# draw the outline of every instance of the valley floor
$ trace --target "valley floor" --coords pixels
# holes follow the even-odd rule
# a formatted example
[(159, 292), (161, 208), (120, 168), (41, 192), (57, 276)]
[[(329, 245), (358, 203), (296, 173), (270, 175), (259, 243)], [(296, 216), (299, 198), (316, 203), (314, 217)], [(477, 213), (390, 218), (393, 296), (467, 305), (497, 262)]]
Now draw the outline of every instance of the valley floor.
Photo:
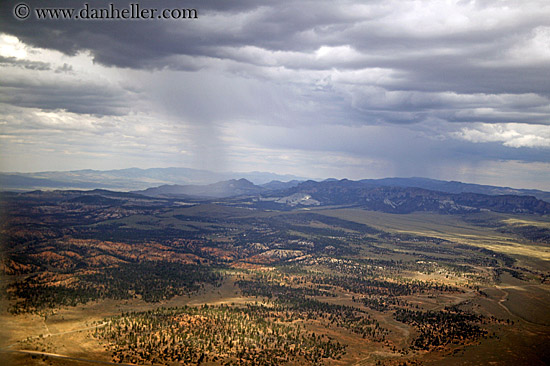
[(2, 289), (4, 293), (0, 315), (0, 357), (5, 365), (90, 365), (94, 364), (213, 365), (518, 365), (547, 365), (550, 361), (550, 280), (549, 244), (526, 233), (524, 226), (548, 229), (548, 217), (481, 213), (469, 216), (426, 214), (399, 215), (336, 207), (285, 212), (261, 211), (211, 204), (170, 207), (160, 206), (122, 208), (115, 212), (111, 207), (31, 201), (19, 203), (2, 232), (7, 244), (3, 261)]

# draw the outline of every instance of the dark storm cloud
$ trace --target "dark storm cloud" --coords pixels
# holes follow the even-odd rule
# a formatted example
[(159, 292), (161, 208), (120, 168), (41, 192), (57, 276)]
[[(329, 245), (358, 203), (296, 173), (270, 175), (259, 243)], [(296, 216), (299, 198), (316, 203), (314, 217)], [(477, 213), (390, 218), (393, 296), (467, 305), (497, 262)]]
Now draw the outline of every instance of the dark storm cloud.
[[(148, 115), (143, 130), (155, 130), (155, 121), (164, 119), (177, 130), (181, 125), (197, 132), (187, 138), (222, 145), (233, 139), (261, 148), (348, 154), (365, 158), (390, 160), (398, 168), (395, 174), (407, 174), (417, 167), (421, 173), (428, 172), (434, 159), (448, 165), (488, 160), (547, 162), (550, 139), (550, 4), (546, 1), (409, 1), (405, 0), (339, 1), (299, 1), (198, 0), (192, 1), (138, 1), (143, 8), (197, 8), (200, 19), (186, 20), (96, 21), (15, 19), (12, 14), (13, 1), (0, 3), (0, 31), (17, 37), (24, 44), (77, 57), (56, 58), (57, 63), (9, 57), (0, 58), (0, 65), (29, 73), (1, 79), (0, 101), (11, 105), (49, 110), (60, 109), (80, 114), (132, 116), (134, 112)], [(74, 59), (84, 55), (95, 63), (90, 73), (105, 76), (101, 81), (80, 80), (79, 73), (89, 71)], [(86, 1), (47, 1), (47, 6), (81, 8)], [(113, 1), (90, 1), (90, 7), (104, 7)], [(119, 9), (137, 1), (114, 1)], [(31, 7), (46, 6), (44, 1), (27, 1)], [(232, 128), (238, 124), (249, 126), (231, 134)], [(48, 73), (59, 75), (60, 79), (42, 79)], [(113, 73), (121, 76), (115, 81), (108, 79)]]
[(517, 94), (528, 93), (537, 93), (550, 97), (548, 86), (550, 82), (550, 65), (522, 65), (516, 66), (498, 65), (492, 66), (476, 65), (474, 61), (461, 60), (456, 57), (445, 56), (429, 60), (428, 57), (424, 59), (394, 62), (387, 65), (407, 72), (407, 77), (404, 83), (393, 83), (387, 86), (392, 89), (429, 91), (446, 91), (450, 90), (465, 94), (474, 93), (500, 94), (505, 93)]
[(0, 102), (16, 106), (30, 108), (37, 108), (45, 110), (56, 110), (63, 109), (69, 112), (83, 114), (90, 114), (98, 116), (109, 115), (124, 115), (130, 110), (129, 101), (131, 97), (130, 93), (115, 87), (108, 88), (103, 85), (95, 85), (91, 83), (80, 84), (61, 82), (38, 82), (28, 79), (12, 79), (5, 77), (0, 77)]
[[(26, 43), (39, 47), (53, 49), (72, 55), (82, 50), (89, 50), (93, 53), (95, 61), (112, 66), (136, 68), (164, 68), (166, 59), (173, 55), (212, 55), (212, 48), (222, 44), (239, 45), (248, 44), (255, 37), (270, 34), (273, 39), (278, 39), (278, 33), (283, 30), (287, 33), (292, 33), (292, 29), (281, 28), (277, 30), (259, 26), (265, 17), (258, 18), (250, 28), (247, 20), (239, 32), (225, 32), (226, 28), (232, 27), (234, 22), (239, 22), (238, 15), (245, 15), (262, 6), (262, 2), (254, 1), (138, 1), (142, 8), (170, 9), (195, 8), (199, 11), (200, 19), (220, 13), (224, 15), (223, 19), (225, 23), (212, 29), (202, 30), (196, 24), (201, 20), (160, 20), (156, 19), (119, 21), (115, 20), (37, 20), (32, 13), (24, 22), (13, 17), (13, 2), (2, 2), (0, 17), (3, 27), (2, 31), (16, 36)], [(85, 1), (54, 1), (45, 2), (39, 1), (26, 1), (31, 9), (41, 7), (74, 8), (78, 10), (84, 7)], [(128, 8), (133, 1), (101, 1), (90, 2), (90, 8), (108, 8), (110, 3), (114, 3), (118, 9)], [(263, 29), (260, 35), (257, 32), (259, 28)], [(273, 23), (277, 25), (277, 19), (273, 19)]]
[[(415, 58), (424, 64), (433, 56), (426, 54), (424, 59), (411, 56), (409, 51), (427, 51), (440, 47), (454, 48), (466, 52), (453, 60), (441, 60), (448, 64), (460, 63), (465, 56), (483, 57), (484, 52), (496, 53), (512, 38), (521, 38), (533, 29), (533, 25), (550, 25), (550, 21), (543, 12), (524, 19), (495, 19), (492, 26), (473, 24), (469, 27), (451, 32), (414, 33), (400, 26), (398, 17), (394, 23), (390, 20), (397, 15), (394, 8), (400, 8), (398, 3), (386, 5), (381, 1), (362, 2), (346, 1), (335, 4), (330, 1), (186, 1), (140, 2), (142, 7), (170, 8), (193, 7), (199, 10), (200, 20), (172, 21), (143, 20), (139, 21), (80, 21), (68, 20), (48, 21), (29, 18), (23, 23), (12, 16), (12, 3), (4, 2), (2, 6), (2, 19), (4, 31), (16, 35), (26, 42), (43, 47), (56, 49), (71, 54), (83, 49), (91, 49), (98, 62), (123, 67), (163, 67), (164, 58), (174, 55), (193, 55), (216, 56), (222, 46), (234, 47), (254, 46), (273, 51), (292, 51), (311, 52), (322, 46), (338, 46), (346, 43), (359, 51), (371, 55), (373, 60), (362, 64), (368, 66), (392, 65), (402, 60), (399, 56), (409, 54), (403, 66), (414, 65)], [(78, 8), (81, 4), (75, 1), (49, 1), (48, 6), (64, 6)], [(94, 1), (93, 7), (107, 6), (110, 1)], [(127, 7), (130, 1), (119, 1), (115, 4), (120, 8)], [(353, 13), (353, 7), (364, 6), (363, 13)], [(30, 2), (31, 7), (44, 6), (44, 2)], [(457, 14), (441, 14), (441, 17), (453, 17)], [(396, 58), (388, 57), (389, 52), (395, 52)], [(317, 63), (311, 63), (308, 67), (315, 68)]]
[[(257, 76), (263, 68), (280, 68), (298, 71), (349, 71), (382, 68), (393, 72), (391, 77), (364, 83), (379, 88), (380, 95), (387, 91), (442, 92), (497, 95), (534, 93), (549, 98), (550, 62), (533, 63), (521, 50), (515, 50), (519, 59), (509, 62), (515, 45), (527, 44), (536, 37), (536, 31), (550, 26), (550, 18), (531, 3), (522, 10), (511, 3), (504, 4), (492, 1), (458, 3), (446, 7), (437, 2), (340, 2), (336, 5), (328, 1), (221, 1), (188, 1), (140, 2), (141, 7), (170, 8), (198, 8), (200, 16), (197, 20), (86, 21), (64, 20), (17, 20), (12, 16), (11, 3), (3, 2), (2, 16), (3, 30), (34, 46), (55, 49), (70, 55), (88, 49), (96, 62), (109, 66), (142, 69), (170, 69), (195, 71), (208, 66), (208, 62), (237, 62), (225, 68), (239, 74)], [(427, 100), (425, 108), (406, 102), (390, 104), (392, 112), (382, 113), (369, 105), (380, 98), (366, 96), (359, 79), (355, 88), (345, 88), (356, 102), (353, 106), (366, 113), (359, 123), (378, 121), (393, 123), (414, 123), (425, 120), (424, 111), (434, 117), (449, 121), (496, 122), (548, 123), (545, 115), (528, 114), (520, 116), (515, 111), (524, 112), (506, 101), (497, 106), (494, 115), (481, 116), (464, 109), (463, 103), (437, 98), (434, 113)], [(78, 7), (83, 5), (75, 1), (49, 1), (48, 6)], [(109, 1), (94, 1), (92, 7), (108, 6)], [(118, 1), (115, 6), (124, 9), (131, 1)], [(43, 2), (30, 2), (31, 7), (44, 6)], [(413, 97), (417, 99), (424, 97), (419, 94)]]

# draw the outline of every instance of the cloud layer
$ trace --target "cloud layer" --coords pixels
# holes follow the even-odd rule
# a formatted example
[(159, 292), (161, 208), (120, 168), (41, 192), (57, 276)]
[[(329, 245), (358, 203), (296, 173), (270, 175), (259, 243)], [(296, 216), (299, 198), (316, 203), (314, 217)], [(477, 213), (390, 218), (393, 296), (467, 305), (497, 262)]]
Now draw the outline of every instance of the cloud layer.
[[(416, 175), (510, 185), (550, 189), (550, 121), (550, 4), (546, 1), (378, 1), (234, 1), (212, 0), (184, 2), (185, 7), (199, 9), (199, 20), (97, 21), (14, 19), (10, 2), (2, 2), (0, 20), (4, 34), (0, 40), (0, 95), (2, 150), (13, 159), (2, 159), (2, 170), (29, 170), (120, 167), (184, 165), (214, 169), (267, 170), (315, 177), (346, 176), (353, 178)], [(82, 7), (75, 1), (50, 1), (47, 6)], [(165, 1), (161, 7), (182, 7), (182, 2)], [(161, 2), (141, 2), (142, 6), (160, 7)], [(92, 6), (108, 5), (107, 1), (96, 1)], [(44, 2), (28, 2), (32, 9)], [(505, 173), (511, 163), (517, 171)], [(128, 2), (115, 2), (122, 9)]]

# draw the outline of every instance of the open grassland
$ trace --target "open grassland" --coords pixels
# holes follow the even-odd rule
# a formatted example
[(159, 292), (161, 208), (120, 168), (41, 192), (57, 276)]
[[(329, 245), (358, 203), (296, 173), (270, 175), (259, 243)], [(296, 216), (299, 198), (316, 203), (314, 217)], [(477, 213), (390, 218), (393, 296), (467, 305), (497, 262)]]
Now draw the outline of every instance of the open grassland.
[(527, 285), (523, 286), (501, 286), (497, 287), (503, 292), (503, 297), (499, 302), (514, 315), (527, 322), (539, 325), (543, 325), (550, 326), (550, 292), (547, 286), (533, 285)]
[[(355, 209), (336, 209), (332, 210), (318, 210), (317, 212), (322, 214), (372, 226), (383, 231), (433, 237), (464, 244), (476, 246), (507, 254), (538, 258), (550, 261), (550, 246), (546, 243), (538, 244), (523, 240), (512, 234), (502, 233), (490, 227), (477, 226), (467, 222), (457, 215), (441, 215), (432, 213), (393, 214)], [(491, 214), (491, 219), (510, 225), (524, 224), (545, 227), (550, 226), (550, 219), (543, 221), (539, 217), (535, 220), (523, 220), (516, 218), (510, 218), (503, 214)]]
[(550, 228), (550, 219), (546, 218), (546, 220), (542, 220), (542, 218), (538, 218), (531, 217), (530, 219), (514, 218), (510, 218), (502, 220), (502, 222), (508, 225), (532, 226), (540, 227), (545, 228)]

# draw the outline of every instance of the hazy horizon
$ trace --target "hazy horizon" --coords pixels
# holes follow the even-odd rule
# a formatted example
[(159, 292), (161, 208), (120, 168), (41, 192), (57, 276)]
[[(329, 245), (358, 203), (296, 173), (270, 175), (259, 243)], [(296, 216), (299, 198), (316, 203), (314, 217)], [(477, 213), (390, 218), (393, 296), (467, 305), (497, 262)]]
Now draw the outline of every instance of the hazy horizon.
[[(0, 172), (26, 172), (125, 169), (129, 167), (184, 167), (220, 172), (262, 171), (323, 179), (331, 177), (354, 179), (397, 177), (418, 177), (499, 186), (550, 191), (550, 3), (543, 1), (401, 1), (343, 2), (286, 0), (273, 3), (212, 1), (186, 1), (198, 11), (198, 19), (98, 20), (38, 20), (33, 12), (24, 20), (15, 19), (13, 1), (0, 4)], [(82, 8), (83, 1), (48, 1), (48, 6)], [(177, 8), (182, 2), (140, 2), (143, 6)], [(44, 5), (39, 1), (26, 1), (32, 11)], [(94, 1), (92, 7), (108, 6), (109, 1)], [(115, 2), (120, 9), (130, 4), (130, 0)]]
[[(84, 171), (106, 172), (121, 171), (135, 169), (143, 170), (158, 169), (190, 169), (223, 175), (234, 175), (233, 177), (225, 179), (214, 180), (210, 182), (189, 183), (183, 182), (180, 184), (187, 185), (206, 185), (230, 179), (245, 179), (250, 181), (255, 184), (265, 184), (256, 182), (251, 177), (245, 178), (239, 175), (254, 174), (256, 173), (270, 175), (268, 174), (278, 175), (273, 180), (287, 181), (296, 180), (306, 180), (321, 181), (329, 179), (335, 179), (340, 180), (347, 179), (356, 181), (366, 179), (366, 180), (391, 179), (423, 179), (465, 183), (466, 184), (474, 184), (499, 187), (505, 188), (547, 191), (550, 191), (549, 189), (533, 187), (510, 186), (499, 184), (482, 183), (465, 181), (459, 181), (451, 179), (441, 179), (429, 177), (409, 176), (394, 176), (372, 177), (362, 177), (352, 178), (345, 176), (337, 177), (339, 176), (313, 177), (301, 176), (285, 173), (279, 173), (268, 171), (261, 171), (257, 170), (251, 171), (212, 171), (201, 169), (190, 168), (181, 166), (140, 168), (135, 166), (126, 168), (101, 170), (102, 169), (83, 169), (55, 171), (30, 171), (26, 172), (6, 171), (1, 171), (0, 174), (29, 174), (52, 173), (66, 173)], [(179, 184), (177, 183), (169, 183), (172, 184)]]

